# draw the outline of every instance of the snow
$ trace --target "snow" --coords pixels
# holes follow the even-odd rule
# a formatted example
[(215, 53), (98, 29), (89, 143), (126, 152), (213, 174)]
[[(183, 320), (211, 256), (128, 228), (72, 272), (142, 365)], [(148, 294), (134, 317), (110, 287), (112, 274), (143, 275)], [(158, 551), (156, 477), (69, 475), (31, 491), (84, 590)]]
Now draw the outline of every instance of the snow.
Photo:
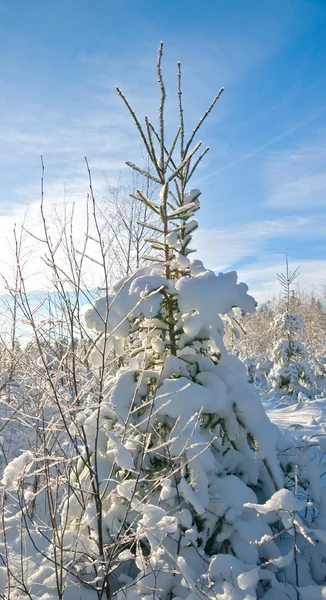
[(178, 523), (175, 517), (168, 516), (162, 508), (154, 505), (147, 504), (143, 508), (143, 517), (138, 522), (138, 530), (141, 535), (145, 535), (154, 549), (160, 545), (166, 535), (177, 532), (178, 527)]
[(304, 504), (298, 500), (290, 490), (285, 489), (281, 489), (274, 494), (265, 504), (260, 504), (246, 503), (244, 507), (253, 508), (261, 514), (268, 514), (269, 512), (282, 510), (283, 511), (290, 511), (288, 512), (296, 511), (300, 512), (304, 508)]
[(135, 559), (135, 555), (129, 550), (128, 549), (123, 551), (118, 555), (118, 559), (122, 561), (133, 560)]
[(33, 455), (31, 451), (25, 451), (19, 456), (11, 461), (6, 467), (3, 474), (2, 483), (8, 491), (17, 490), (23, 478), (30, 470), (33, 464)]
[(240, 574), (237, 578), (238, 586), (243, 590), (248, 590), (248, 589), (256, 586), (258, 582), (259, 578), (259, 570), (256, 566), (255, 568), (248, 571)]
[(326, 444), (326, 403), (324, 398), (314, 398), (300, 405), (296, 402), (291, 404), (286, 396), (283, 400), (277, 397), (267, 398), (262, 397), (263, 405), (269, 418), (282, 430), (290, 430), (294, 433), (310, 437), (315, 435), (315, 440), (319, 439), (322, 444), (324, 435)]
[(173, 231), (166, 236), (166, 241), (169, 246), (173, 248), (177, 246), (178, 240), (179, 238), (178, 233), (177, 231)]
[(201, 385), (195, 383), (184, 377), (180, 377), (177, 379), (166, 379), (163, 384), (159, 389), (155, 399), (155, 409), (158, 414), (167, 415), (176, 419), (180, 416), (181, 409), (190, 416), (195, 412), (202, 410), (205, 412), (214, 412), (215, 408), (214, 396), (208, 389)]
[(133, 471), (134, 469), (134, 465), (132, 457), (128, 451), (118, 438), (113, 432), (107, 432), (108, 440), (109, 440), (108, 447), (109, 450), (112, 445), (115, 459), (118, 466), (122, 469)]
[(179, 253), (178, 252), (177, 259), (178, 265), (184, 270), (190, 267), (190, 260), (185, 256)]
[(198, 189), (193, 189), (186, 193), (184, 199), (184, 204), (188, 204), (192, 202), (196, 201), (201, 194), (201, 191)]
[(195, 277), (191, 278), (180, 278), (176, 284), (176, 288), (179, 294), (179, 306), (182, 313), (187, 316), (188, 323), (193, 323), (195, 318), (196, 325), (193, 325), (191, 335), (196, 336), (205, 325), (220, 330), (221, 324), (220, 314), (228, 313), (234, 305), (249, 313), (255, 311), (255, 302), (253, 298), (247, 294), (248, 288), (245, 283), (237, 283), (237, 275), (234, 271), (224, 274), (220, 273), (218, 276), (207, 270), (200, 273)]
[(83, 312), (83, 319), (87, 328), (101, 333), (105, 332), (106, 337), (111, 335), (117, 338), (123, 338), (128, 334), (129, 328), (129, 319), (142, 314), (147, 317), (154, 316), (159, 311), (161, 302), (161, 297), (160, 293), (155, 294), (154, 291), (163, 288), (169, 288), (169, 284), (165, 278), (160, 275), (155, 275), (152, 271), (156, 268), (153, 266), (150, 268), (139, 269), (133, 277), (126, 278), (114, 286), (111, 293), (94, 301), (92, 307), (86, 307)]
[(279, 568), (283, 568), (293, 563), (294, 559), (294, 551), (292, 548), (285, 556), (281, 556), (277, 558), (271, 559), (269, 559), (268, 563), (276, 566)]
[(299, 336), (303, 335), (304, 327), (303, 321), (299, 315), (287, 311), (282, 314), (275, 317), (273, 326), (276, 330), (280, 330), (288, 334), (295, 334)]
[(232, 523), (238, 519), (243, 513), (245, 507), (250, 504), (250, 501), (254, 501), (257, 499), (255, 494), (248, 486), (244, 484), (240, 478), (234, 475), (229, 475), (217, 479), (214, 484), (214, 494), (217, 498), (214, 512), (219, 516), (224, 516), (227, 522)]
[(177, 564), (180, 570), (181, 574), (183, 578), (183, 581), (181, 582), (184, 587), (188, 587), (192, 591), (196, 592), (196, 586), (193, 580), (196, 576), (192, 569), (187, 564), (184, 558), (180, 556), (177, 559)]
[(303, 600), (324, 600), (326, 597), (326, 586), (301, 586), (297, 588), (302, 599)]
[(197, 495), (192, 488), (184, 478), (180, 478), (179, 491), (187, 503), (188, 502), (194, 508), (199, 515), (205, 514), (205, 507), (201, 503)]

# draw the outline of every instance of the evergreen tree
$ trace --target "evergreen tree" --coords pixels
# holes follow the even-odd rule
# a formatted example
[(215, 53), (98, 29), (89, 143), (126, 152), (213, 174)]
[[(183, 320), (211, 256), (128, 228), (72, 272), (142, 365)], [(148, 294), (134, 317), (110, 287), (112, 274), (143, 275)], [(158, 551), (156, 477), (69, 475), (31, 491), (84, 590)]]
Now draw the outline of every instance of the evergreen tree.
[(274, 390), (278, 390), (283, 393), (285, 392), (297, 399), (299, 393), (310, 394), (313, 386), (313, 379), (309, 364), (309, 354), (305, 346), (301, 340), (304, 334), (304, 326), (303, 321), (300, 316), (290, 311), (291, 305), (295, 301), (293, 290), (291, 290), (291, 285), (298, 276), (298, 272), (299, 266), (293, 273), (289, 270), (288, 257), (286, 253), (286, 274), (281, 273), (277, 276), (278, 280), (282, 286), (286, 309), (282, 314), (278, 314), (274, 319), (273, 327), (278, 337), (272, 353), (273, 367), (270, 372), (269, 377), (272, 383)]

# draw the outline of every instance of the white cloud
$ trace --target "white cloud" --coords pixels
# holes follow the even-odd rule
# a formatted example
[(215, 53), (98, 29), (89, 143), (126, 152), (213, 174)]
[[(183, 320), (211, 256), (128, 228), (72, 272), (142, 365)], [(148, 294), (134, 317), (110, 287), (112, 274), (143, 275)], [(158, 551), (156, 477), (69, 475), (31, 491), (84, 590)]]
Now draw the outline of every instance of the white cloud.
[(216, 271), (234, 267), (239, 262), (252, 257), (258, 257), (265, 252), (266, 244), (272, 240), (284, 239), (284, 253), (287, 245), (292, 240), (310, 240), (312, 231), (315, 240), (319, 238), (323, 240), (326, 234), (326, 221), (317, 214), (310, 217), (292, 216), (271, 220), (254, 221), (241, 225), (225, 228), (199, 229), (195, 238), (198, 249), (198, 258), (202, 257), (205, 264)]
[[(88, 189), (87, 173), (82, 154), (87, 153), (94, 178), (95, 190), (103, 195), (104, 174), (115, 179), (127, 159), (139, 160), (139, 143), (136, 129), (126, 108), (116, 94), (113, 86), (116, 81), (121, 84), (132, 104), (141, 113), (157, 114), (158, 89), (155, 80), (155, 60), (151, 57), (136, 57), (130, 52), (128, 58), (115, 59), (113, 68), (104, 76), (108, 62), (101, 57), (87, 57), (83, 59), (91, 66), (96, 66), (92, 80), (81, 82), (78, 93), (82, 97), (85, 93), (85, 102), (73, 113), (57, 106), (28, 105), (22, 117), (17, 106), (7, 113), (5, 125), (0, 132), (0, 153), (5, 169), (16, 164), (17, 155), (27, 162), (22, 173), (17, 168), (14, 182), (1, 189), (0, 208), (5, 214), (0, 221), (0, 252), (9, 264), (0, 267), (8, 270), (11, 259), (6, 239), (15, 222), (19, 223), (24, 216), (26, 204), (30, 205), (28, 223), (33, 233), (41, 236), (41, 226), (39, 218), (39, 153), (44, 152), (45, 168), (45, 190), (46, 206), (61, 204), (64, 197), (77, 201), (76, 228), (83, 235), (85, 214), (83, 206)], [(248, 74), (260, 61), (268, 58), (283, 41), (281, 30), (275, 45), (262, 45), (263, 33), (254, 42), (228, 39), (227, 44), (221, 38), (217, 44), (208, 42), (194, 52), (192, 42), (183, 45), (185, 79), (185, 96), (189, 123), (194, 115), (199, 116), (205, 103), (225, 80), (231, 85)], [(233, 268), (240, 260), (242, 265), (263, 254), (267, 243), (274, 239), (307, 238), (326, 234), (326, 225), (316, 216), (309, 218), (295, 216), (284, 219), (258, 221), (238, 227), (206, 229), (199, 230), (196, 239), (199, 250), (197, 254), (211, 268), (218, 270)], [(321, 204), (326, 185), (326, 177), (322, 170), (326, 156), (326, 146), (320, 141), (314, 145), (297, 147), (292, 151), (274, 154), (266, 167), (266, 179), (269, 190), (268, 203), (273, 206), (297, 206), (298, 198), (304, 206), (313, 191), (316, 205)], [(39, 259), (40, 249), (35, 249), (35, 258), (30, 258), (27, 266), (30, 289), (40, 288), (44, 279), (44, 263)], [(171, 81), (175, 87), (175, 58), (179, 56), (173, 44), (165, 53), (164, 63), (169, 91), (168, 102), (172, 96)], [(260, 151), (265, 145), (232, 162), (231, 166)], [(212, 118), (217, 121), (225, 110), (220, 103)], [(288, 134), (286, 132), (268, 142), (267, 146)], [(172, 119), (167, 111), (167, 124), (170, 129)], [(241, 270), (241, 278), (245, 279), (246, 265)], [(266, 273), (258, 269), (263, 283)], [(13, 205), (9, 189), (17, 203)], [(269, 272), (270, 282), (275, 275)], [(247, 274), (254, 280), (250, 269)], [(177, 101), (175, 95), (170, 106)], [(28, 172), (32, 163), (34, 171)]]
[[(287, 217), (277, 220), (269, 220), (253, 222), (228, 229), (217, 228), (207, 229), (199, 229), (196, 234), (194, 247), (199, 248), (196, 257), (204, 262), (205, 266), (216, 271), (237, 270), (240, 281), (245, 281), (249, 286), (251, 294), (260, 302), (264, 302), (280, 294), (280, 287), (277, 281), (276, 274), (284, 271), (286, 246), (291, 245), (291, 241), (310, 240), (313, 231), (315, 241), (319, 239), (324, 241), (326, 233), (326, 221), (317, 214), (311, 217)], [(320, 286), (326, 283), (326, 259), (305, 259), (303, 246), (302, 251), (302, 257), (296, 258), (293, 267), (300, 266), (299, 286), (305, 289), (320, 292)], [(284, 240), (284, 252), (275, 253), (268, 250), (270, 243), (277, 240)]]
[[(57, 86), (61, 84), (51, 77), (47, 82), (36, 80), (32, 73), (27, 90), (17, 81), (17, 89), (12, 82), (4, 82), (3, 96), (8, 98), (0, 133), (0, 155), (4, 172), (0, 197), (0, 205), (12, 194), (15, 201), (29, 202), (30, 198), (21, 194), (16, 198), (12, 182), (7, 172), (16, 172), (17, 187), (21, 188), (29, 184), (37, 172), (41, 152), (62, 185), (68, 183), (69, 169), (74, 169), (85, 153), (92, 162), (93, 166), (114, 177), (123, 166), (124, 161), (139, 155), (139, 140), (136, 129), (128, 112), (115, 90), (115, 84), (120, 85), (141, 118), (147, 113), (150, 118), (157, 119), (159, 90), (156, 79), (155, 64), (157, 44), (150, 41), (137, 54), (132, 46), (113, 58), (93, 55), (80, 55), (79, 60), (84, 65), (82, 78), (66, 83), (63, 96), (58, 96)], [(186, 126), (191, 129), (221, 85), (230, 85), (237, 83), (276, 51), (283, 42), (288, 13), (281, 18), (257, 29), (255, 17), (246, 32), (240, 31), (231, 36), (223, 32), (217, 40), (209, 40), (197, 33), (195, 46), (192, 40), (184, 40), (181, 49), (179, 42), (171, 36), (165, 45), (163, 63), (168, 94), (167, 99), (166, 124), (172, 139), (178, 120), (176, 85), (176, 61), (180, 58), (183, 63), (183, 78)], [(225, 115), (226, 107), (223, 99), (210, 116), (209, 125), (203, 128), (204, 141), (210, 143), (212, 135), (211, 127)], [(225, 147), (220, 142), (214, 151), (215, 159), (225, 154)], [(204, 174), (211, 159), (202, 166)], [(36, 94), (40, 86), (43, 93)]]
[[(258, 302), (263, 303), (274, 298), (280, 296), (281, 290), (279, 283), (278, 285), (276, 274), (285, 271), (285, 263), (284, 256), (276, 255), (270, 255), (255, 263), (245, 265), (241, 268), (240, 279), (244, 281), (249, 285), (250, 293), (255, 297)], [(317, 296), (321, 291), (322, 287), (326, 285), (326, 260), (322, 259), (317, 259), (311, 260), (303, 258), (298, 260), (293, 264), (293, 268), (300, 265), (299, 272), (299, 276), (294, 287), (296, 286), (309, 292), (314, 292)]]
[(325, 206), (326, 192), (326, 151), (325, 132), (320, 132), (317, 138), (305, 144), (297, 145), (290, 149), (270, 155), (265, 167), (265, 176), (268, 193), (265, 204), (270, 207), (287, 209), (292, 208), (310, 210), (317, 207)]

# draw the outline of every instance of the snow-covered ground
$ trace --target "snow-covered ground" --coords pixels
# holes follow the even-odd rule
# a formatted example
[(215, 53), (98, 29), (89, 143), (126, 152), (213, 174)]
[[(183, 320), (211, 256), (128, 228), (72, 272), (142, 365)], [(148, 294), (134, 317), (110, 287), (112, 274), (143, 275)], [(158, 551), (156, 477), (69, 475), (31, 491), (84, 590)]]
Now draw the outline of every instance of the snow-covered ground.
[(326, 445), (326, 399), (323, 397), (317, 397), (313, 399), (305, 400), (301, 403), (289, 403), (288, 397), (280, 398), (268, 398), (262, 399), (264, 407), (271, 421), (275, 423), (281, 430), (292, 430), (293, 434), (310, 436), (318, 436), (321, 443), (324, 436)]

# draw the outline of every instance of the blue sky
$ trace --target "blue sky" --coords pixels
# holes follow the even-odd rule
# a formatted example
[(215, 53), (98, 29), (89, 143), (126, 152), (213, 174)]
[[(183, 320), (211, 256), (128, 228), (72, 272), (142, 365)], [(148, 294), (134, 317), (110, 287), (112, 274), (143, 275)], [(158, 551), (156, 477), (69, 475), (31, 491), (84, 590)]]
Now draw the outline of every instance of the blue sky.
[(186, 124), (190, 129), (222, 84), (226, 89), (200, 137), (211, 149), (193, 181), (193, 186), (202, 189), (202, 208), (199, 215), (200, 229), (197, 239), (199, 255), (211, 269), (222, 270), (235, 268), (261, 301), (277, 291), (275, 272), (282, 269), (286, 247), (294, 267), (301, 263), (301, 285), (319, 287), (326, 280), (326, 0), (219, 0), (164, 2), (141, 0), (50, 0), (0, 0), (0, 232), (2, 239), (8, 235), (13, 222), (19, 222), (28, 205), (33, 215), (38, 206), (41, 152), (45, 159), (47, 195), (50, 204), (62, 201), (63, 196), (81, 203), (87, 192), (87, 177), (83, 157), (85, 153), (89, 157), (98, 196), (104, 195), (105, 179), (115, 182), (126, 160), (136, 160), (140, 153), (137, 135), (115, 91), (115, 85), (120, 85), (140, 115), (156, 116), (157, 89), (155, 68), (157, 48), (162, 38), (165, 44), (164, 67), (168, 92), (168, 126), (174, 119), (176, 61), (182, 60)]

